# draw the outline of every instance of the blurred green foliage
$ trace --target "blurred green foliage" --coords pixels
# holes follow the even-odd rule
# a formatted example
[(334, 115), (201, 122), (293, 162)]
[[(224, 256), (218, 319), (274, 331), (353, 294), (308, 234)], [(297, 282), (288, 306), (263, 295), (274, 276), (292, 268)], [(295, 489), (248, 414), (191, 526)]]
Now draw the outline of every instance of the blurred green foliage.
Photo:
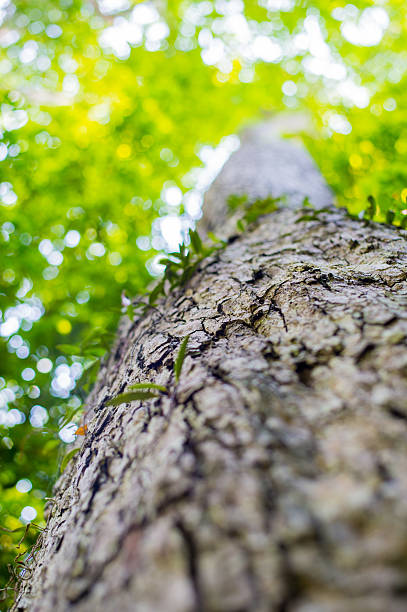
[[(284, 110), (309, 112), (304, 138), (339, 200), (353, 215), (368, 207), (367, 196), (374, 195), (376, 220), (401, 223), (407, 211), (407, 118), (403, 93), (407, 80), (406, 23), (403, 0), (362, 1), (352, 4), (331, 0), (227, 0), (138, 2), (130, 0), (0, 0), (0, 336), (0, 526), (13, 530), (32, 519), (41, 522), (45, 496), (51, 496), (63, 447), (68, 443), (101, 356), (109, 346), (125, 297), (141, 293), (158, 270), (158, 252), (170, 251), (198, 218), (202, 192), (214, 171), (237, 144), (232, 136), (243, 126), (263, 116)], [(0, 531), (0, 582), (7, 581), (6, 563), (14, 556), (18, 535)]]

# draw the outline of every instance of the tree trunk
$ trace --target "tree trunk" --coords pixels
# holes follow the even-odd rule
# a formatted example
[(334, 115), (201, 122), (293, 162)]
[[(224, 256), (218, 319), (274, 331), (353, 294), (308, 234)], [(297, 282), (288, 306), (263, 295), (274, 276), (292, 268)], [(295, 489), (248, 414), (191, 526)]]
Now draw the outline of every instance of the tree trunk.
[[(160, 302), (159, 307), (133, 323), (123, 320), (114, 350), (102, 369), (87, 406), (88, 432), (79, 451), (57, 483), (47, 527), (29, 579), (22, 581), (14, 610), (36, 612), (151, 612), (223, 611), (358, 612), (400, 612), (407, 609), (407, 465), (406, 458), (407, 400), (406, 231), (349, 218), (343, 210), (333, 208), (298, 222), (303, 213), (288, 206), (259, 219), (242, 234), (230, 236), (227, 246), (204, 260), (189, 283)], [(282, 173), (279, 153), (291, 145), (264, 145), (258, 161), (252, 143), (229, 161), (208, 200), (212, 218), (203, 219), (207, 228), (224, 215), (225, 183), (232, 192), (253, 188)], [(307, 155), (293, 146), (286, 175), (299, 178), (294, 188), (284, 181), (280, 190), (290, 192), (289, 205), (308, 195), (322, 207), (331, 196)], [(105, 402), (135, 382), (151, 381), (170, 388), (170, 396), (112, 407)], [(179, 382), (174, 382), (173, 365), (181, 340), (189, 333), (188, 350)]]

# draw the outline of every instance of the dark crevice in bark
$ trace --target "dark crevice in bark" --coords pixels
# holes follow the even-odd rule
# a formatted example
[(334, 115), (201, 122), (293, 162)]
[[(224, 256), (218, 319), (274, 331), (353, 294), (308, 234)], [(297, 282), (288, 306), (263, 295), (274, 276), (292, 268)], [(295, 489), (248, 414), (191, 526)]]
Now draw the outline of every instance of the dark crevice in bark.
[[(191, 498), (193, 494), (192, 488), (189, 488), (180, 492), (176, 495), (166, 497), (164, 501), (157, 505), (156, 516), (160, 516), (164, 514), (175, 507), (181, 502), (187, 500)], [(145, 527), (149, 522), (144, 522)]]
[(389, 407), (388, 410), (389, 414), (395, 418), (403, 421), (407, 421), (407, 413), (401, 411), (401, 410), (396, 407)]
[[(97, 478), (92, 487), (91, 496), (88, 502), (87, 508), (83, 511), (85, 515), (91, 512), (93, 501), (96, 495), (102, 487), (104, 483), (108, 480), (109, 476), (108, 471), (108, 461), (105, 457), (100, 464), (100, 469)], [(90, 452), (88, 456), (91, 456)]]
[(285, 542), (280, 541), (278, 545), (280, 559), (281, 577), (284, 588), (284, 592), (283, 596), (277, 605), (276, 612), (291, 612), (295, 603), (298, 599), (302, 590), (300, 581), (292, 567), (290, 557), (290, 552)]
[(269, 304), (269, 309), (268, 314), (269, 314), (274, 311), (278, 313), (283, 323), (285, 331), (288, 332), (288, 328), (287, 324), (286, 319), (282, 310), (276, 303), (274, 299), (272, 299)]
[(299, 379), (301, 383), (308, 387), (312, 387), (312, 374), (314, 367), (305, 361), (300, 361), (296, 363), (296, 370)]
[(196, 612), (203, 612), (205, 609), (205, 604), (200, 583), (199, 568), (199, 548), (195, 536), (192, 531), (187, 528), (181, 519), (177, 519), (175, 525), (183, 540), (185, 548), (188, 573), (192, 584), (195, 597), (195, 608)]

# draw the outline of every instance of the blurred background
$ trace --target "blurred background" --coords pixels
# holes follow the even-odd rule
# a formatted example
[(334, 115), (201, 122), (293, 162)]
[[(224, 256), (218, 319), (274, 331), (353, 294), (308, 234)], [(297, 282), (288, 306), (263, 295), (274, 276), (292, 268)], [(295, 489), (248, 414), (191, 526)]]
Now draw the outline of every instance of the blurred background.
[[(303, 138), (341, 204), (355, 215), (367, 208), (367, 196), (375, 196), (375, 219), (404, 225), (407, 215), (407, 125), (405, 89), (407, 84), (407, 16), (403, 0), (362, 1), (351, 4), (338, 0), (202, 0), (162, 0), (139, 2), (132, 0), (0, 0), (0, 527), (0, 586), (8, 580), (7, 563), (14, 559), (21, 532), (11, 533), (32, 521), (42, 525), (44, 503), (58, 474), (61, 458), (72, 443), (84, 400), (97, 372), (99, 361), (110, 345), (121, 313), (123, 290), (127, 298), (144, 292), (152, 277), (160, 273), (159, 253), (176, 249), (201, 215), (202, 195), (231, 153), (239, 147), (238, 133), (244, 126), (282, 111), (308, 113)], [(28, 550), (36, 530), (23, 541), (21, 551)]]

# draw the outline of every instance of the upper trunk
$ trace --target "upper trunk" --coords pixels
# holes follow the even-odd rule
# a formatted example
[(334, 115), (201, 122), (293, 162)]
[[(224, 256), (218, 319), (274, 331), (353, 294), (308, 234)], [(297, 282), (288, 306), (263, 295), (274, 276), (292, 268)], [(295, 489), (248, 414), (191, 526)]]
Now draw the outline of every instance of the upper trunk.
[[(407, 488), (405, 442), (407, 411), (406, 231), (353, 220), (340, 210), (319, 213), (314, 220), (298, 220), (302, 213), (286, 207), (261, 219), (203, 262), (187, 285), (173, 292), (154, 310), (134, 322), (122, 321), (116, 347), (101, 371), (87, 411), (88, 433), (79, 452), (58, 481), (46, 531), (29, 580), (22, 582), (15, 609), (33, 612), (150, 611), (261, 611), (393, 612), (406, 610)], [(148, 380), (168, 387), (170, 396), (108, 408), (104, 403), (131, 384)], [(181, 339), (190, 334), (187, 356), (178, 385), (174, 380), (173, 365)], [(303, 179), (306, 186), (316, 180), (313, 167)], [(252, 178), (263, 179), (252, 166)]]
[(285, 207), (298, 208), (303, 204), (304, 198), (308, 198), (315, 208), (319, 209), (332, 205), (333, 195), (317, 168), (314, 162), (299, 142), (282, 140), (277, 135), (287, 129), (287, 121), (294, 121), (295, 115), (283, 116), (272, 121), (260, 123), (244, 132), (242, 136), (243, 144), (227, 163), (206, 194), (203, 215), (200, 225), (203, 230), (212, 231), (223, 238), (228, 236), (235, 231), (239, 210), (234, 215), (227, 204), (229, 196), (247, 196), (248, 201), (252, 202), (269, 197), (278, 198), (283, 197)]

